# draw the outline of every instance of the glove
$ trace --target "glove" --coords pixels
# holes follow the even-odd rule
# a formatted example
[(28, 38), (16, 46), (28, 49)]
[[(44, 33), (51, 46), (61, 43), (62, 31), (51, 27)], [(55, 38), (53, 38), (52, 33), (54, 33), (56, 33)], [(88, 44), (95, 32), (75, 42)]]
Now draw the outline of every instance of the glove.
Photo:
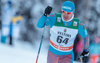
[(52, 7), (48, 6), (47, 6), (46, 10), (45, 8), (44, 16), (46, 16), (46, 17), (51, 13), (52, 9)]
[(82, 57), (86, 57), (89, 56), (89, 51), (87, 50), (83, 50), (83, 52), (81, 54)]

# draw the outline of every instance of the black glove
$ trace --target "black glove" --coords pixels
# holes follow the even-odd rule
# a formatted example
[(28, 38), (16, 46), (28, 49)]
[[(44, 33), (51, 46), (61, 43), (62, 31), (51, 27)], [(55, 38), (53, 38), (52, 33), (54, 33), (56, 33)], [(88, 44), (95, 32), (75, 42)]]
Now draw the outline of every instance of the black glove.
[(48, 6), (47, 7), (45, 10), (44, 15), (44, 16), (48, 17), (46, 16), (49, 15), (51, 13), (52, 9), (52, 7)]
[(80, 55), (83, 57), (89, 56), (89, 51), (87, 50), (83, 50), (82, 54)]

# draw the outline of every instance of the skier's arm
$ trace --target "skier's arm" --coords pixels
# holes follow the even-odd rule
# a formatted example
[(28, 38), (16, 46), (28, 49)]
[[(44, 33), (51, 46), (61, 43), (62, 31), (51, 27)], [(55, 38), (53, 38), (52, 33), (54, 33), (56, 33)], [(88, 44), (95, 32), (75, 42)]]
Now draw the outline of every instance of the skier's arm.
[(78, 28), (78, 32), (80, 36), (84, 39), (84, 49), (82, 54), (84, 57), (85, 53), (89, 53), (89, 40), (88, 33), (85, 27), (86, 26), (80, 23)]
[(44, 14), (42, 15), (37, 24), (37, 27), (40, 28), (44, 27), (46, 23), (47, 25), (48, 21), (48, 17), (52, 10), (52, 7), (48, 6), (45, 10)]
[(54, 24), (56, 20), (56, 15), (57, 14), (53, 13), (52, 14), (51, 13), (47, 19), (46, 26), (50, 26), (51, 29)]
[(44, 16), (44, 14), (43, 14), (37, 23), (37, 27), (39, 28), (43, 28), (44, 27), (47, 20), (47, 18), (48, 17)]

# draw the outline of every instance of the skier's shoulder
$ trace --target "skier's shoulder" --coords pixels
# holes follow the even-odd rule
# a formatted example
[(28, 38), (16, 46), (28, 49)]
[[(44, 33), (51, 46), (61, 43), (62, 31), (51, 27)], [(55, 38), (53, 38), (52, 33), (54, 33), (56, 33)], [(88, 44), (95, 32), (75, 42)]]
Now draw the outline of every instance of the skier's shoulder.
[(48, 16), (51, 17), (56, 17), (56, 13), (52, 13)]
[(77, 18), (73, 18), (73, 22), (75, 25), (76, 23), (78, 27), (79, 24), (79, 21), (81, 21)]
[(80, 20), (78, 19), (80, 18), (75, 18), (72, 20), (79, 23), (79, 27), (80, 26), (84, 28), (85, 26), (85, 24)]
[(53, 17), (61, 17), (61, 13), (52, 13), (48, 16)]
[(75, 18), (72, 20), (80, 22), (79, 23), (79, 25), (83, 26), (84, 24), (85, 23), (78, 18)]
[(85, 24), (81, 21), (79, 21), (79, 27), (83, 27), (81, 28), (86, 29)]
[(52, 13), (48, 16), (51, 18), (61, 17), (61, 13)]
[(79, 23), (80, 26), (85, 26), (85, 25), (81, 20)]

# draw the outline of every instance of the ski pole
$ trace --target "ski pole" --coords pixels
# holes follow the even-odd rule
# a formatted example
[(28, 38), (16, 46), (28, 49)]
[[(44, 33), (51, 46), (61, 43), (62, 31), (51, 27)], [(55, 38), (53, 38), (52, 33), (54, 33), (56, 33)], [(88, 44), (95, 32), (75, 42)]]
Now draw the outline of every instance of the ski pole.
[(36, 63), (38, 62), (38, 60), (41, 48), (43, 41), (45, 29), (45, 25), (44, 28), (42, 35), (40, 44), (37, 56), (36, 61)]
[(83, 56), (80, 57), (80, 62), (83, 63), (83, 59), (82, 61)]
[(77, 59), (79, 59), (80, 63), (83, 63), (83, 59), (82, 61), (83, 56), (81, 56)]

